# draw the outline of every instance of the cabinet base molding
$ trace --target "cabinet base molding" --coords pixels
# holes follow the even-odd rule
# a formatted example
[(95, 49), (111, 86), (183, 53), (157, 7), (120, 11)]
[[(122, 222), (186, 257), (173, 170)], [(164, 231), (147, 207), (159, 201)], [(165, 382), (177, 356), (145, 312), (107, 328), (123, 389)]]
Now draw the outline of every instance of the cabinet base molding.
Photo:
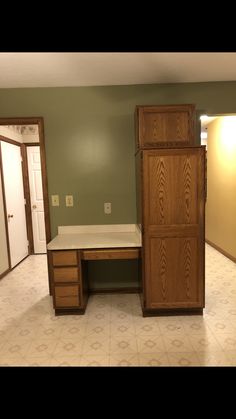
[(72, 309), (68, 308), (66, 309), (55, 309), (55, 314), (56, 316), (63, 315), (81, 315), (85, 314), (85, 308)]
[(182, 308), (160, 309), (146, 309), (142, 308), (143, 316), (143, 317), (160, 316), (169, 316), (188, 315), (203, 315), (203, 308)]

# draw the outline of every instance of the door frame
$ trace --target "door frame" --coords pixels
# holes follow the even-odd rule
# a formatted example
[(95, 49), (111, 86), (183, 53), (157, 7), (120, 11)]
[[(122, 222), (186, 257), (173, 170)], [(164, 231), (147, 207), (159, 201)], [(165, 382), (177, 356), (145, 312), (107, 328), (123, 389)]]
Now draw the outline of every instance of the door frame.
[[(8, 227), (7, 212), (6, 207), (5, 188), (3, 174), (3, 165), (2, 158), (1, 145), (0, 147), (0, 164), (1, 182), (2, 188), (3, 208), (5, 224), (6, 240), (7, 247), (8, 265), (8, 269), (1, 274), (0, 275), (0, 279), (2, 279), (11, 269), (10, 249), (9, 236)], [(0, 138), (1, 140), (1, 135)]]
[[(46, 164), (45, 140), (44, 133), (44, 124), (43, 117), (12, 117), (8, 118), (0, 118), (0, 125), (38, 125), (39, 137), (39, 142), (33, 144), (35, 145), (39, 145), (40, 149), (41, 165), (42, 183), (44, 206), (45, 232), (46, 236), (46, 245), (51, 239), (51, 231), (50, 222), (49, 205), (48, 186)], [(30, 200), (29, 188), (28, 171), (27, 162), (26, 147), (30, 143), (20, 143), (14, 142), (15, 144), (20, 145), (22, 151), (23, 169), (23, 176), (24, 190), (26, 202), (26, 215), (27, 231), (29, 243), (29, 254), (32, 254), (34, 252), (33, 241), (32, 222)]]
[(6, 233), (7, 249), (8, 255), (8, 259), (9, 269), (5, 272), (2, 274), (1, 278), (6, 275), (6, 274), (17, 266), (26, 258), (29, 256), (30, 252), (29, 240), (28, 233), (28, 224), (26, 206), (25, 185), (24, 162), (22, 152), (22, 143), (19, 142), (11, 139), (2, 135), (0, 135), (0, 141), (3, 142), (11, 144), (16, 146), (19, 147), (20, 151), (21, 161), (22, 181), (23, 187), (23, 196), (25, 200), (25, 213), (26, 233), (27, 237), (28, 245), (27, 244), (28, 253), (22, 260), (12, 267), (12, 262), (11, 258), (10, 245), (9, 232), (8, 223), (7, 210), (6, 195), (5, 182), (3, 168), (2, 151), (2, 147), (0, 147), (0, 159), (1, 165), (2, 187), (3, 198), (4, 210), (5, 225)]
[[(34, 233), (33, 226), (32, 213), (31, 196), (29, 178), (28, 159), (27, 150), (28, 148), (38, 146), (40, 151), (40, 143), (38, 142), (30, 143), (23, 143), (22, 146), (23, 169), (23, 171), (25, 178), (25, 187), (26, 209), (26, 215), (28, 221), (27, 222), (27, 226), (29, 245), (29, 254), (35, 254), (34, 243)], [(46, 231), (46, 223), (45, 225), (45, 233)]]

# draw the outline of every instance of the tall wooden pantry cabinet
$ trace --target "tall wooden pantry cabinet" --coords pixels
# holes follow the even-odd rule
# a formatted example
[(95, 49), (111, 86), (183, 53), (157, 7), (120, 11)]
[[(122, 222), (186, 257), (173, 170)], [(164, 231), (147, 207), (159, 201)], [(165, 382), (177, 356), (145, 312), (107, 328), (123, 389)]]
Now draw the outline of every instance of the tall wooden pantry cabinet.
[(138, 222), (141, 227), (142, 235), (142, 307), (144, 316), (155, 315), (202, 314), (205, 303), (205, 248), (204, 244), (205, 212), (205, 147), (196, 145), (194, 128), (195, 110), (193, 105), (171, 105), (167, 106), (136, 106), (136, 135), (137, 143), (136, 164), (137, 202)]

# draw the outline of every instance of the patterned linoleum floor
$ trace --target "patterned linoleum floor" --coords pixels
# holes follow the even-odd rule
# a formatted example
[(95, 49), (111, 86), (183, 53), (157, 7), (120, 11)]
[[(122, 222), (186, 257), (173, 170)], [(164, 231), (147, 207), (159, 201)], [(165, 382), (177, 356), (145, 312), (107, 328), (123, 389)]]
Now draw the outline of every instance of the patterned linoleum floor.
[(55, 316), (53, 311), (51, 298), (48, 294), (46, 255), (30, 256), (10, 273), (0, 281), (0, 365), (11, 366), (236, 366), (236, 265), (206, 244), (206, 307), (202, 316), (155, 317), (142, 318), (139, 296), (135, 294), (94, 295), (90, 297), (85, 315)]

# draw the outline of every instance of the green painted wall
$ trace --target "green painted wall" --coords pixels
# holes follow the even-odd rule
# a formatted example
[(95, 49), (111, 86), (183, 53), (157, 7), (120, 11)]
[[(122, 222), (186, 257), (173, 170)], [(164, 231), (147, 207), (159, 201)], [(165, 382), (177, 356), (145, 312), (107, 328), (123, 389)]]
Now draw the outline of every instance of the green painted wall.
[[(196, 83), (174, 84), (64, 88), (50, 88), (0, 89), (0, 117), (20, 117), (43, 116), (45, 126), (46, 155), (49, 190), (49, 194), (60, 194), (60, 207), (50, 207), (50, 214), (53, 238), (56, 234), (58, 225), (88, 224), (136, 223), (135, 182), (135, 168), (134, 153), (135, 149), (134, 128), (134, 110), (136, 105), (195, 103), (198, 110), (211, 114), (236, 112), (236, 82), (215, 82), (213, 83)], [(74, 208), (65, 207), (65, 194), (74, 194)], [(103, 202), (112, 202), (112, 215), (103, 214)]]

